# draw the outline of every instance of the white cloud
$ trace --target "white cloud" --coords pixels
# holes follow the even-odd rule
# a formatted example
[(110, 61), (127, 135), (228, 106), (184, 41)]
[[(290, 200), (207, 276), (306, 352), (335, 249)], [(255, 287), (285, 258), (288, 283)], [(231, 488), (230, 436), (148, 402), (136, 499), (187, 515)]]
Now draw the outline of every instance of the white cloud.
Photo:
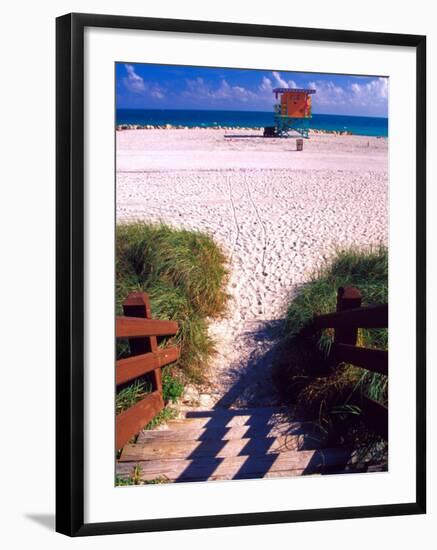
[(199, 77), (195, 79), (186, 79), (186, 89), (182, 94), (184, 97), (202, 102), (206, 99), (214, 103), (223, 103), (231, 100), (246, 103), (249, 101), (259, 99), (256, 93), (241, 86), (235, 86), (231, 85), (223, 78), (219, 86), (215, 88), (205, 82), (203, 78)]
[(380, 77), (364, 84), (353, 83), (351, 86), (351, 90), (356, 97), (363, 101), (368, 101), (369, 99), (376, 100), (383, 100), (387, 99), (388, 95), (388, 78)]
[(276, 87), (297, 88), (297, 84), (292, 80), (286, 81), (279, 72), (273, 70), (271, 78), (263, 76), (262, 80), (258, 87), (251, 89), (242, 86), (232, 85), (225, 79), (221, 80), (220, 85), (215, 88), (207, 83), (201, 77), (186, 80), (186, 89), (182, 94), (187, 98), (197, 98), (199, 102), (206, 99), (214, 103), (219, 104), (235, 102), (270, 109), (275, 100), (272, 90)]
[[(258, 83), (247, 86), (231, 84), (226, 78), (213, 82), (200, 77), (185, 80), (185, 85), (182, 91), (178, 90), (177, 95), (193, 108), (197, 107), (222, 108), (234, 108), (257, 109), (269, 111), (275, 102), (273, 91), (276, 87), (295, 88), (299, 87), (295, 81), (286, 79), (287, 74), (273, 71), (265, 75), (261, 75)], [(333, 77), (308, 81), (299, 85), (315, 89), (316, 93), (313, 97), (314, 112), (326, 113), (363, 114), (381, 116), (386, 116), (387, 112), (388, 90), (388, 79), (376, 77), (358, 77), (340, 81)], [(167, 94), (170, 98), (174, 98), (174, 92), (170, 90), (165, 90), (156, 84), (143, 79), (131, 65), (126, 65), (126, 73), (125, 84), (131, 91), (154, 100), (163, 100)]]
[(279, 87), (287, 87), (287, 83), (281, 76), (278, 72), (274, 71), (273, 70), (272, 74), (276, 82)]
[(125, 86), (129, 91), (134, 93), (143, 95), (147, 95), (154, 99), (163, 99), (165, 96), (165, 90), (155, 83), (147, 83), (141, 76), (137, 74), (133, 65), (125, 64), (125, 68), (128, 75), (122, 79)]
[(329, 80), (310, 81), (307, 86), (315, 89), (314, 104), (320, 107), (319, 112), (325, 107), (328, 108), (339, 106), (348, 107), (348, 111), (357, 112), (365, 112), (369, 114), (386, 114), (388, 94), (388, 78), (379, 77), (366, 82), (354, 82), (344, 87), (340, 86)]
[(150, 96), (156, 99), (162, 99), (166, 96), (165, 95), (162, 89), (158, 87), (153, 87), (155, 88), (151, 88), (149, 91)]
[(273, 103), (274, 101), (273, 89), (277, 87), (288, 88), (296, 88), (298, 87), (295, 81), (291, 80), (285, 81), (277, 71), (273, 71), (272, 74), (273, 80), (266, 76), (264, 76), (257, 90), (258, 96), (261, 96), (270, 103)]
[(273, 85), (272, 87), (272, 82), (269, 78), (264, 76), (262, 80), (262, 82), (259, 88), (260, 91), (266, 93), (272, 93)]
[(282, 78), (279, 72), (273, 70), (272, 74), (276, 82), (278, 87), (287, 88), (297, 88), (295, 81), (291, 80), (287, 81)]
[(128, 75), (124, 77), (123, 81), (125, 85), (130, 91), (138, 93), (144, 92), (146, 88), (145, 83), (143, 78), (135, 72), (135, 68), (131, 65), (125, 63), (125, 68)]
[(321, 105), (332, 105), (340, 103), (338, 102), (343, 102), (347, 99), (345, 89), (335, 84), (331, 81), (312, 81), (308, 83), (308, 87), (316, 90), (316, 95), (317, 103)]
[(218, 107), (224, 107), (228, 105), (236, 106), (240, 105), (249, 108), (263, 109), (270, 110), (275, 102), (275, 98), (272, 90), (277, 87), (285, 87), (296, 88), (297, 86), (293, 80), (286, 81), (279, 72), (273, 71), (270, 76), (263, 76), (259, 85), (252, 88), (239, 85), (232, 85), (224, 78), (217, 84), (212, 84), (201, 77), (190, 79), (185, 79), (185, 88), (180, 95), (191, 103), (201, 105), (209, 104)]

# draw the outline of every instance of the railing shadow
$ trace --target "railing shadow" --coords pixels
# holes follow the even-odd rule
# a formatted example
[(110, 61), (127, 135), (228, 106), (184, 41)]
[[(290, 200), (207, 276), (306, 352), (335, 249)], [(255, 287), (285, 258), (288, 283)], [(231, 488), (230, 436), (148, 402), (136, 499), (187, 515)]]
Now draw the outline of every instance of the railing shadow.
[(353, 456), (353, 452), (341, 448), (336, 449), (330, 449), (327, 451), (320, 449), (315, 451), (302, 472), (302, 475), (307, 475), (316, 474), (323, 475), (340, 473), (344, 471), (347, 465), (351, 460)]
[(227, 391), (215, 405), (216, 408), (226, 408), (242, 406), (249, 407), (257, 407), (277, 404), (279, 400), (279, 395), (274, 385), (272, 377), (272, 370), (275, 363), (279, 347), (282, 325), (281, 321), (275, 320), (271, 321), (259, 321), (249, 322), (245, 324), (250, 327), (239, 337), (243, 340), (244, 348), (252, 350), (249, 356), (230, 365), (228, 369), (228, 374), (233, 380), (232, 384)]
[[(224, 409), (216, 408), (211, 411), (196, 448), (187, 458), (192, 461), (180, 475), (176, 481), (188, 481), (192, 479), (198, 481), (204, 481), (214, 479), (243, 479), (264, 477), (276, 460), (279, 452), (286, 450), (296, 450), (298, 446), (294, 438), (304, 434), (304, 429), (300, 424), (290, 425), (288, 415), (280, 410), (268, 412), (264, 408), (252, 413), (253, 409)], [(209, 415), (204, 412), (193, 411), (186, 414), (186, 418), (204, 418)], [(238, 436), (234, 439), (230, 439), (231, 431), (238, 429)], [(282, 446), (277, 446), (273, 449), (275, 442), (282, 439)], [(239, 446), (235, 453), (235, 445)]]
[[(187, 411), (186, 418), (205, 418), (196, 448), (187, 458), (191, 462), (179, 475), (175, 482), (216, 480), (225, 479), (253, 479), (265, 477), (278, 459), (280, 453), (302, 449), (315, 448), (319, 442), (314, 424), (309, 422), (295, 422), (293, 410), (279, 405), (279, 395), (274, 388), (272, 369), (278, 354), (282, 352), (280, 341), (281, 322), (275, 321), (254, 323), (254, 329), (246, 331), (245, 338), (255, 340), (257, 344), (244, 365), (234, 365), (235, 382), (210, 411)], [(231, 440), (231, 431), (238, 429), (238, 438)], [(270, 399), (269, 407), (262, 408), (262, 404), (266, 405), (266, 394)], [(315, 457), (312, 466), (320, 462), (320, 458)], [(230, 407), (240, 407), (243, 402), (248, 410)], [(254, 371), (258, 372), (260, 376), (253, 376)]]

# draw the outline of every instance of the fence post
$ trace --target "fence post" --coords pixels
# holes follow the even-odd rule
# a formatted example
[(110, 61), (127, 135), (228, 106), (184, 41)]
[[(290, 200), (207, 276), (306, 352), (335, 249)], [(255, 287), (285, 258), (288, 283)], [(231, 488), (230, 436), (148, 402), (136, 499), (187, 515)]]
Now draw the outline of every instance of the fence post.
[[(152, 318), (149, 296), (145, 293), (139, 292), (134, 292), (129, 294), (123, 302), (123, 307), (124, 315), (128, 317), (138, 317), (150, 319)], [(158, 347), (156, 336), (148, 336), (150, 337), (128, 339), (131, 355), (138, 355), (150, 352), (156, 352)], [(152, 380), (153, 390), (162, 393), (162, 380), (161, 369), (159, 368), (152, 371)]]
[[(354, 309), (361, 307), (361, 303), (362, 299), (360, 291), (354, 287), (339, 287), (337, 295), (337, 304), (336, 311), (339, 312), (347, 310)], [(335, 328), (334, 343), (342, 343), (352, 345), (356, 345), (358, 330), (357, 328)]]

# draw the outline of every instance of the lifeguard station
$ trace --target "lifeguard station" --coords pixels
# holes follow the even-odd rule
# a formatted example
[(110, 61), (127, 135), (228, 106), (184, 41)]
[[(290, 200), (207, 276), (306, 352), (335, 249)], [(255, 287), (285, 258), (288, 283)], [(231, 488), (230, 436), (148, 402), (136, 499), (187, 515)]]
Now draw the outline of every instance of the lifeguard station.
[(279, 97), (279, 102), (274, 105), (274, 118), (275, 124), (274, 128), (265, 128), (264, 136), (269, 136), (289, 137), (291, 132), (295, 132), (299, 135), (305, 138), (309, 138), (309, 120), (312, 115), (312, 100), (311, 95), (317, 92), (313, 89), (294, 88), (275, 88), (273, 91), (277, 101)]

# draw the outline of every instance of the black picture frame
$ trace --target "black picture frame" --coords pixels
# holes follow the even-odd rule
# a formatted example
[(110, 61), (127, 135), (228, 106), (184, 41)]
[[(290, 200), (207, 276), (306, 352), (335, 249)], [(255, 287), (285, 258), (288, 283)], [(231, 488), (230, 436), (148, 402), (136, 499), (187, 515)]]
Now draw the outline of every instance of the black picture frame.
[[(425, 183), (426, 143), (426, 40), (425, 36), (214, 22), (87, 14), (68, 14), (56, 19), (56, 122), (57, 144), (56, 152), (57, 208), (56, 267), (57, 271), (56, 306), (56, 376), (56, 482), (56, 531), (71, 536), (78, 536), (251, 525), (418, 514), (426, 512), (426, 438), (425, 367), (426, 233)], [(84, 523), (84, 177), (84, 31), (85, 27), (97, 27), (256, 37), (398, 46), (416, 49), (417, 74), (416, 105), (417, 126), (416, 131), (416, 254), (416, 327), (416, 496), (415, 502), (335, 508), (156, 519), (100, 523)]]

